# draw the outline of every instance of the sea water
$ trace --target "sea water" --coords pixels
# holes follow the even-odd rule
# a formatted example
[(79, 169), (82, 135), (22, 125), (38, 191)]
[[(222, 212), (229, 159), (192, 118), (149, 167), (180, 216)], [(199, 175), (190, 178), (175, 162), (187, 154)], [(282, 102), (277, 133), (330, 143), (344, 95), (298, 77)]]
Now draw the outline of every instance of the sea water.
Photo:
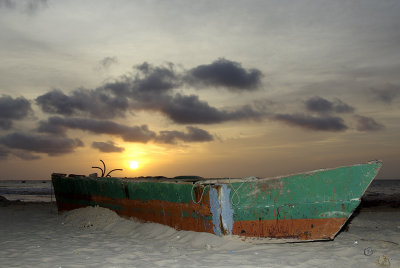
[[(0, 195), (12, 201), (19, 200), (25, 202), (50, 202), (55, 201), (53, 188), (50, 180), (0, 180)], [(363, 198), (363, 201), (370, 205), (387, 204), (400, 204), (400, 179), (398, 180), (374, 180), (366, 192)]]
[(362, 199), (365, 206), (388, 205), (395, 207), (400, 207), (400, 179), (386, 180), (378, 180), (373, 181), (370, 186), (367, 190)]
[(50, 202), (55, 201), (52, 185), (50, 180), (0, 180), (0, 195), (12, 201), (19, 200), (25, 202)]

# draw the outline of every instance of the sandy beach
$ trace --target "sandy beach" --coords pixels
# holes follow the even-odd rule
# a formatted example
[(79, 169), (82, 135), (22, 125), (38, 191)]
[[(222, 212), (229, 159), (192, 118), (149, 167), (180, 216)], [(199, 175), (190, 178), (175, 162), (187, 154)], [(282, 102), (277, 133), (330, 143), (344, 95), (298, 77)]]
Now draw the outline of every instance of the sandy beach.
[(185, 231), (177, 231), (169, 227), (152, 223), (140, 223), (132, 219), (124, 219), (107, 209), (97, 207), (83, 208), (59, 215), (54, 203), (39, 203), (11, 202), (3, 200), (0, 204), (0, 228), (1, 232), (0, 245), (1, 267), (152, 267), (357, 267), (400, 267), (400, 209), (387, 206), (363, 207), (344, 230), (339, 233), (335, 240), (326, 242), (250, 244), (227, 238), (223, 238), (210, 234)]

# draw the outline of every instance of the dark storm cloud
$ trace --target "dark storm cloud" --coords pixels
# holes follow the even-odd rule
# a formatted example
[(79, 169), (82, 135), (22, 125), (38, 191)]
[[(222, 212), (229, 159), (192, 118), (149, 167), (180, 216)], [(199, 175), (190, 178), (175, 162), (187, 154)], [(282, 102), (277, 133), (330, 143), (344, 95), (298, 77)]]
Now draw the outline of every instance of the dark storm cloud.
[[(108, 118), (123, 117), (128, 110), (136, 108), (143, 109), (151, 109), (155, 106), (160, 106), (161, 99), (170, 91), (174, 88), (178, 86), (178, 81), (171, 64), (159, 67), (155, 67), (147, 63), (144, 63), (135, 67), (137, 71), (136, 75), (132, 78), (128, 77), (123, 78), (119, 81), (108, 83), (103, 86), (93, 90), (89, 89), (80, 89), (72, 91), (68, 96), (61, 91), (57, 90), (53, 90), (36, 98), (36, 102), (44, 112), (52, 114), (58, 114), (66, 116), (81, 115), (88, 115), (94, 118)], [(129, 106), (136, 104), (134, 107)]]
[(217, 108), (209, 105), (208, 102), (199, 99), (198, 95), (183, 95), (178, 93), (173, 96), (166, 95), (162, 96), (157, 96), (141, 102), (134, 106), (138, 109), (151, 110), (160, 112), (174, 122), (180, 124), (211, 124), (222, 123), (227, 121), (250, 120), (256, 120), (261, 118), (266, 114), (261, 110), (247, 105), (228, 111)]
[(145, 62), (141, 65), (135, 66), (136, 74), (131, 77), (126, 76), (115, 82), (108, 83), (102, 87), (97, 89), (99, 91), (104, 91), (114, 96), (118, 96), (125, 99), (125, 100), (130, 106), (123, 107), (126, 109), (137, 110), (161, 110), (161, 107), (167, 105), (171, 101), (173, 94), (173, 89), (178, 88), (181, 83), (179, 79), (179, 75), (177, 75), (173, 68), (173, 64), (168, 64), (165, 66), (154, 66)]
[(16, 149), (12, 149), (12, 150), (0, 144), (0, 160), (6, 160), (10, 156), (14, 156), (21, 159), (26, 160), (34, 160), (42, 158), (39, 156), (26, 151)]
[(91, 132), (97, 134), (104, 134), (115, 135), (119, 136), (124, 140), (130, 142), (147, 142), (155, 137), (157, 133), (150, 131), (146, 125), (138, 126), (132, 126), (132, 127), (119, 124), (111, 121), (105, 120), (98, 120), (82, 118), (69, 118), (55, 117), (51, 117), (46, 121), (41, 121), (39, 124), (38, 131), (43, 132), (55, 134), (65, 134), (67, 129), (77, 129)]
[(384, 125), (381, 124), (377, 122), (373, 118), (369, 117), (362, 116), (358, 115), (355, 115), (356, 123), (357, 121), (356, 129), (360, 131), (376, 131), (381, 130), (385, 128)]
[(118, 63), (118, 61), (117, 57), (107, 57), (103, 58), (100, 62), (100, 64), (102, 67), (107, 69), (108, 68), (112, 65)]
[(10, 129), (12, 125), (12, 121), (7, 119), (0, 119), (0, 129), (6, 130)]
[(345, 103), (338, 99), (335, 99), (335, 101), (333, 103), (334, 106), (333, 107), (335, 112), (340, 113), (350, 113), (354, 112), (355, 108)]
[(49, 1), (45, 0), (0, 0), (0, 8), (5, 8), (13, 10), (19, 10), (26, 13), (30, 14), (34, 14), (39, 10), (44, 8), (48, 6), (47, 2)]
[(262, 74), (260, 70), (254, 69), (246, 69), (242, 67), (240, 63), (221, 58), (208, 65), (200, 65), (188, 71), (188, 75), (186, 79), (190, 84), (202, 84), (209, 86), (226, 87), (232, 91), (247, 91), (256, 90), (260, 86)]
[(336, 99), (332, 102), (318, 96), (317, 96), (307, 100), (305, 103), (307, 110), (314, 112), (321, 113), (329, 113), (333, 112), (340, 113), (350, 113), (354, 111), (354, 108), (345, 103), (338, 99)]
[(287, 123), (289, 125), (296, 126), (311, 130), (320, 131), (344, 131), (348, 128), (345, 124), (342, 118), (338, 117), (327, 116), (321, 117), (315, 117), (307, 115), (299, 114), (277, 114), (272, 118), (276, 120)]
[(40, 156), (35, 155), (29, 152), (27, 152), (19, 150), (11, 150), (0, 144), (0, 160), (5, 160), (10, 156), (14, 156), (24, 160), (33, 160), (40, 159)]
[(106, 142), (93, 142), (92, 144), (92, 148), (98, 149), (101, 152), (107, 153), (118, 152), (122, 152), (126, 149), (125, 148), (116, 146), (114, 142), (110, 141)]
[(323, 98), (318, 97), (315, 97), (311, 98), (305, 102), (306, 108), (311, 111), (320, 112), (330, 112), (332, 109), (332, 103), (327, 100)]
[(52, 114), (59, 114), (68, 116), (75, 115), (89, 115), (95, 118), (113, 118), (119, 116), (124, 116), (129, 106), (128, 100), (125, 97), (116, 95), (101, 89), (92, 90), (82, 89), (73, 91), (69, 96), (65, 94), (61, 91), (57, 90), (53, 90), (36, 98), (36, 103), (44, 112)]
[(0, 0), (0, 8), (16, 9), (14, 8), (16, 8), (16, 4), (15, 0)]
[[(145, 62), (134, 67), (136, 72), (133, 76), (126, 76), (114, 82), (111, 82), (93, 90), (85, 89), (74, 90), (68, 95), (58, 90), (54, 90), (37, 97), (36, 102), (43, 111), (47, 113), (68, 116), (88, 116), (98, 119), (106, 119), (122, 117), (128, 112), (143, 110), (159, 112), (178, 124), (211, 124), (237, 120), (252, 119), (258, 119), (264, 114), (257, 109), (247, 106), (239, 107), (234, 110), (226, 111), (210, 106), (207, 101), (202, 100), (196, 95), (185, 95), (173, 91), (184, 84), (184, 76), (176, 72), (172, 63), (161, 66), (155, 66)], [(259, 78), (256, 71), (248, 71), (242, 68), (239, 64), (225, 60), (220, 60), (210, 65), (205, 65), (200, 68), (215, 68), (223, 74), (226, 67), (229, 75), (237, 73), (240, 77), (233, 79), (235, 84), (224, 83), (227, 86), (235, 86), (239, 89), (244, 90), (254, 87), (260, 83)], [(213, 77), (222, 86), (226, 75), (221, 78)]]
[(188, 126), (187, 129), (187, 133), (180, 131), (160, 131), (160, 134), (157, 136), (156, 141), (161, 143), (172, 144), (176, 144), (178, 140), (180, 140), (186, 142), (206, 142), (213, 141), (214, 139), (212, 135), (208, 132), (202, 129), (194, 127)]
[(11, 154), (23, 160), (36, 160), (41, 158), (40, 156), (33, 154), (32, 153), (18, 150), (14, 150)]
[(158, 136), (155, 132), (148, 129), (147, 125), (137, 126), (127, 126), (110, 121), (104, 120), (99, 120), (80, 118), (70, 118), (52, 117), (45, 121), (41, 121), (39, 124), (38, 131), (65, 137), (67, 129), (77, 129), (91, 132), (97, 134), (105, 134), (119, 136), (125, 141), (130, 142), (140, 142), (145, 143), (151, 140), (163, 143), (175, 143), (175, 141), (180, 140), (184, 142), (198, 142), (213, 141), (213, 136), (206, 131), (195, 127), (187, 127), (187, 133), (176, 131), (161, 131)]
[(31, 114), (32, 110), (31, 105), (29, 101), (23, 97), (13, 99), (12, 97), (6, 95), (0, 96), (0, 128), (5, 129), (10, 129), (12, 125), (12, 120), (19, 120), (24, 118)]
[(12, 149), (18, 149), (25, 150), (31, 152), (41, 153), (45, 153), (51, 156), (69, 153), (74, 151), (78, 147), (82, 147), (83, 143), (78, 139), (72, 139), (62, 136), (47, 135), (43, 135), (20, 133), (16, 132), (0, 137), (0, 144)]
[(390, 103), (395, 99), (400, 96), (400, 86), (394, 85), (387, 85), (387, 86), (380, 89), (371, 89), (372, 92), (376, 99), (389, 104)]
[(135, 76), (132, 85), (132, 98), (146, 101), (150, 97), (154, 97), (160, 94), (165, 94), (169, 92), (173, 89), (179, 87), (181, 83), (179, 76), (174, 70), (174, 66), (171, 62), (165, 66), (154, 66), (146, 62), (134, 68), (138, 71)]
[(25, 9), (28, 13), (32, 14), (37, 12), (39, 10), (44, 8), (48, 6), (47, 2), (49, 2), (46, 0), (30, 0), (26, 1)]
[(220, 110), (214, 107), (210, 106), (207, 102), (199, 100), (198, 96), (194, 95), (186, 96), (187, 95), (176, 94), (174, 98), (171, 98), (165, 107), (161, 107), (161, 110), (164, 114), (175, 122), (181, 124), (211, 124), (220, 123), (228, 121), (233, 121), (249, 119), (259, 119), (265, 114), (247, 105), (236, 109), (237, 110), (230, 111)]
[(261, 117), (263, 113), (249, 106), (240, 107), (232, 111), (225, 111), (209, 105), (206, 101), (200, 100), (197, 95), (183, 95), (179, 93), (174, 94), (173, 89), (178, 88), (182, 83), (180, 76), (175, 72), (173, 64), (168, 64), (164, 66), (154, 66), (145, 62), (135, 67), (137, 73), (132, 77), (126, 77), (93, 90), (81, 89), (73, 91), (68, 95), (58, 90), (54, 90), (38, 97), (36, 102), (44, 112), (48, 113), (64, 115), (64, 116), (89, 115), (93, 118), (102, 118), (107, 119), (124, 116), (127, 111), (144, 110), (160, 112), (176, 123), (181, 124), (212, 124), (230, 121), (248, 119), (257, 119)]
[(178, 94), (173, 98), (171, 98), (169, 102), (164, 107), (160, 107), (162, 112), (175, 122), (182, 124), (191, 124), (195, 123), (204, 124), (220, 123), (221, 122), (226, 121), (229, 115), (227, 112), (221, 111), (214, 107), (209, 106), (207, 102), (199, 100), (198, 96), (194, 95), (187, 96)]

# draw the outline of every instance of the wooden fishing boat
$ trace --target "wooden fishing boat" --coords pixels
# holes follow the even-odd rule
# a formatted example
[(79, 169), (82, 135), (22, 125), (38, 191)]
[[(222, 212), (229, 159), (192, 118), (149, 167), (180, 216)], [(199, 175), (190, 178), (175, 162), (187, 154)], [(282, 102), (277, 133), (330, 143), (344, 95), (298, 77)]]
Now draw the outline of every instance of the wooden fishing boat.
[(228, 178), (204, 179), (199, 177), (183, 176), (172, 178), (157, 177), (125, 178), (70, 175), (55, 173), (51, 176), (59, 212), (65, 211), (87, 206), (99, 206), (111, 209), (125, 217), (132, 217), (145, 221), (168, 225), (179, 230), (187, 230), (212, 233), (218, 235), (228, 235), (248, 240), (283, 239), (287, 241), (308, 241), (333, 239), (358, 206), (365, 191), (377, 174), (382, 165), (381, 161), (372, 161), (367, 163), (330, 169), (323, 169), (300, 174), (271, 178), (256, 178), (234, 179)]

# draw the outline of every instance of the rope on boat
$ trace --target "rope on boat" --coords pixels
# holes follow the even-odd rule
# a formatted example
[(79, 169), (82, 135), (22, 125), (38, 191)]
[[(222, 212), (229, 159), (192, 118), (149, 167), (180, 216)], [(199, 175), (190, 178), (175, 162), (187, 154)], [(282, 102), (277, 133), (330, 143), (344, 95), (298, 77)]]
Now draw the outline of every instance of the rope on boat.
[(195, 199), (193, 195), (194, 188), (198, 185), (200, 184), (199, 180), (198, 182), (195, 182), (192, 187), (191, 192), (192, 202), (195, 204), (199, 204), (202, 200), (203, 196), (205, 192), (206, 187), (208, 186), (210, 189), (210, 185), (208, 184), (203, 187), (203, 190), (199, 201), (195, 201)]
[[(228, 178), (230, 186), (233, 190), (233, 192), (231, 196), (231, 202), (232, 206), (237, 206), (240, 202), (240, 197), (238, 193), (237, 193), (239, 189), (243, 186), (244, 183), (251, 181), (257, 180), (259, 178), (252, 176), (250, 177), (243, 178), (243, 182), (239, 185), (239, 187), (235, 189), (233, 185), (230, 180), (230, 178)], [(234, 198), (236, 194), (238, 202), (236, 203), (234, 202)]]
[[(250, 181), (258, 180), (258, 178), (254, 176), (249, 177), (243, 178), (243, 180), (239, 187), (235, 189), (232, 183), (231, 182), (230, 178), (228, 178), (231, 189), (232, 187), (233, 192), (230, 199), (232, 206), (237, 206), (240, 202), (240, 197), (238, 194), (238, 190), (242, 187), (244, 183), (246, 183)], [(199, 201), (195, 201), (195, 197), (193, 196), (194, 188), (202, 184), (201, 181), (198, 181), (194, 183), (191, 189), (191, 193), (192, 201), (194, 204), (198, 204), (201, 202), (207, 187), (211, 188), (211, 186), (210, 184), (206, 184), (204, 187), (201, 195)], [(234, 202), (234, 198), (236, 194), (238, 202), (236, 203)]]

